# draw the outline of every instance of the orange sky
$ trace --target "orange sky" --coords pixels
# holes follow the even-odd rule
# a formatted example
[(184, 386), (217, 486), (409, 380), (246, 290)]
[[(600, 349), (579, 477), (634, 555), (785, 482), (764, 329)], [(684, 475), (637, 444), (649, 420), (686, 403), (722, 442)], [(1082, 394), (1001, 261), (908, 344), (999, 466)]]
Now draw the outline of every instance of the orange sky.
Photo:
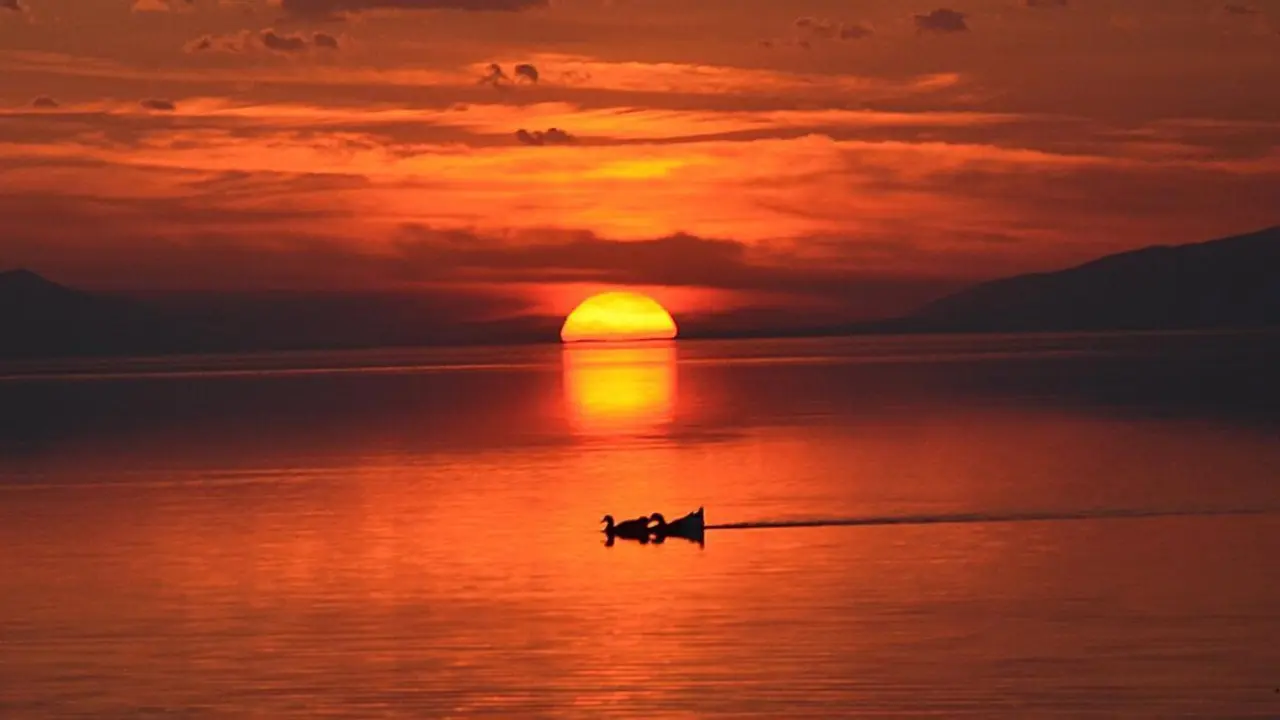
[(906, 0), (217, 0), (3, 0), (0, 10), (0, 267), (25, 266), (75, 286), (135, 291), (455, 288), (518, 297), (536, 311), (564, 312), (581, 299), (582, 288), (649, 287), (677, 313), (802, 303), (844, 307), (854, 316), (889, 313), (968, 281), (1079, 262), (1107, 252), (1160, 242), (1188, 243), (1280, 222), (1280, 3), (1185, 0), (970, 0), (944, 3)]

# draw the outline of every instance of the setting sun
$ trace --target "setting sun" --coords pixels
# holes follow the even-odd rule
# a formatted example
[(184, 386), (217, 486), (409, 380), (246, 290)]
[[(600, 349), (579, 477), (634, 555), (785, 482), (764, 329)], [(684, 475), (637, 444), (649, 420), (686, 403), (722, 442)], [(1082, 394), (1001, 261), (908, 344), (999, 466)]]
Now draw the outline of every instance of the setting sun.
[(663, 339), (671, 339), (677, 336), (677, 327), (672, 317), (658, 302), (647, 296), (637, 293), (616, 291), (598, 294), (587, 299), (577, 306), (567, 317), (561, 331), (561, 337), (564, 342), (591, 341), (625, 341)]

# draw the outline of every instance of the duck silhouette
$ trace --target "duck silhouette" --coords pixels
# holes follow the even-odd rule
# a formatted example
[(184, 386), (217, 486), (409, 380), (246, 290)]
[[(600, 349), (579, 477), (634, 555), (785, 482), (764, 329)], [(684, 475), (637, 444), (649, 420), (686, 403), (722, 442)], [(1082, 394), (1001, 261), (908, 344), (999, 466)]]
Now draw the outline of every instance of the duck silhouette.
[(641, 517), (625, 521), (616, 524), (612, 515), (605, 515), (601, 522), (605, 523), (604, 532), (610, 540), (616, 537), (647, 542), (650, 534), (649, 527), (650, 517)]
[(703, 540), (705, 526), (704, 517), (704, 508), (700, 507), (697, 511), (688, 514), (669, 523), (665, 521), (664, 516), (657, 511), (648, 518), (652, 524), (650, 531), (659, 539), (670, 537), (679, 537), (699, 542)]

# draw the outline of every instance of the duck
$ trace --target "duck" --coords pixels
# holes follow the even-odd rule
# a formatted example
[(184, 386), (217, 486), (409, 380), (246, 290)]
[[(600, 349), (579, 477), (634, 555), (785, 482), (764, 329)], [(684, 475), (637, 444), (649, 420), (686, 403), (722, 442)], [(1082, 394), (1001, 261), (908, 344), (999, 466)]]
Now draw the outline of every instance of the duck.
[(650, 531), (659, 538), (673, 536), (696, 540), (702, 537), (705, 525), (704, 520), (704, 508), (700, 507), (697, 511), (688, 514), (669, 523), (666, 522), (664, 516), (658, 512), (653, 513), (649, 518), (651, 524)]
[(606, 514), (601, 522), (605, 524), (604, 533), (611, 539), (615, 537), (647, 541), (650, 534), (649, 528), (650, 518), (644, 516), (630, 520), (626, 520), (616, 524), (612, 515)]

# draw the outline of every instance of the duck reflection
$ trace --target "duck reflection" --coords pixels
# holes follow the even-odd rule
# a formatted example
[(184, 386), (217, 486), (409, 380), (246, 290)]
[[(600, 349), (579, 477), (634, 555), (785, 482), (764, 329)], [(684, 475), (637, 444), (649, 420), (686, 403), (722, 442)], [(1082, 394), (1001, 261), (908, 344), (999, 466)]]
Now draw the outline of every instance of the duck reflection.
[(572, 345), (564, 347), (562, 354), (565, 398), (570, 419), (576, 431), (594, 434), (622, 435), (647, 432), (674, 420), (676, 384), (676, 350), (673, 342), (650, 343), (597, 345), (592, 346)]

